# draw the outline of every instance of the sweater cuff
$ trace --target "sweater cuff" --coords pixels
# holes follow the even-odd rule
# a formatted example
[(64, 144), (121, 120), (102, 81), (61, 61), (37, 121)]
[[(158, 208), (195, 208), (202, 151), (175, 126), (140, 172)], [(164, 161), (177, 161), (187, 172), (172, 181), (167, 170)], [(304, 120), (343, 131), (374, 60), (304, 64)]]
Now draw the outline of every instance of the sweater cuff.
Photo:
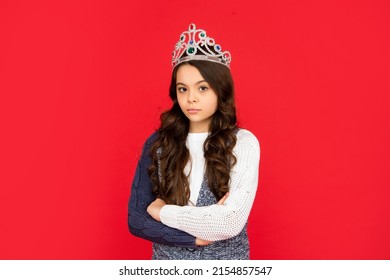
[(177, 214), (180, 208), (180, 206), (172, 205), (166, 205), (162, 207), (160, 211), (160, 221), (164, 224), (170, 227), (174, 228), (179, 229), (179, 224), (177, 220)]

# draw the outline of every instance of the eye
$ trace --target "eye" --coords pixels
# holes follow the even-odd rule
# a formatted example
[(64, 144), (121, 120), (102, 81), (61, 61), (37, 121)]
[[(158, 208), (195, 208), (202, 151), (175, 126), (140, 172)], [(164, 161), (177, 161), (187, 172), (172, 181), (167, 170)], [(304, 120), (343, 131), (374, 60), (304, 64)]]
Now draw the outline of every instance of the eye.
[(187, 91), (187, 88), (183, 87), (178, 87), (177, 90), (178, 92), (182, 93)]
[(202, 92), (206, 91), (208, 88), (207, 86), (200, 86), (199, 91)]

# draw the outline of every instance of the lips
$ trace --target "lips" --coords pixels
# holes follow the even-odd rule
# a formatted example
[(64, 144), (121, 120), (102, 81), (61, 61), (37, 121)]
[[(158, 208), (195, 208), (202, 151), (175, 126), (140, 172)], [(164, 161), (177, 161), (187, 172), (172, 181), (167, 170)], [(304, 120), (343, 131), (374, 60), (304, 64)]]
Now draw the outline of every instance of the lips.
[(187, 109), (187, 112), (191, 114), (194, 114), (201, 111), (200, 109), (196, 109), (190, 108), (192, 109)]

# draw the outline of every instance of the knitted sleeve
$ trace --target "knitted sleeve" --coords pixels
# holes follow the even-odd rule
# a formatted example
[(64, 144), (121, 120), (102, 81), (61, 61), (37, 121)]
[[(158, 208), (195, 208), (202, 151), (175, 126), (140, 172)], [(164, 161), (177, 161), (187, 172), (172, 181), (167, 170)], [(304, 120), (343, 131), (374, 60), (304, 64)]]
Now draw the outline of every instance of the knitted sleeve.
[(151, 146), (156, 138), (156, 134), (153, 134), (146, 142), (144, 146), (140, 160), (139, 160), (132, 186), (130, 198), (128, 206), (128, 226), (131, 233), (136, 236), (157, 243), (167, 245), (183, 247), (195, 247), (195, 237), (180, 230), (175, 229), (153, 219), (147, 212), (147, 208), (156, 198), (152, 192), (152, 184), (147, 170), (153, 160), (149, 154)]
[(260, 146), (258, 141), (252, 133), (246, 130), (241, 129), (237, 134), (237, 142), (234, 151), (237, 161), (231, 172), (231, 177), (229, 195), (224, 205), (214, 205), (198, 207), (192, 206), (185, 206), (167, 205), (162, 208), (160, 212), (160, 218), (163, 224), (179, 229), (204, 240), (215, 241), (227, 239), (236, 236), (241, 232), (247, 221), (256, 193), (258, 182), (258, 172), (260, 157)]

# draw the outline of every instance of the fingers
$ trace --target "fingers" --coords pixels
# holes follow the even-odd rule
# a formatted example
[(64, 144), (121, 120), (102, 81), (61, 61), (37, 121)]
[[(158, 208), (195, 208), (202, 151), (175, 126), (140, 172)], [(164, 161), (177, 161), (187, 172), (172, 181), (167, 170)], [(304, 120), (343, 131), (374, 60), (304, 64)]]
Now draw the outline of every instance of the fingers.
[(165, 205), (166, 204), (164, 200), (160, 198), (157, 198), (154, 202), (160, 205)]
[(156, 221), (160, 221), (160, 214), (161, 208), (165, 205), (166, 205), (165, 201), (159, 198), (158, 198), (150, 204), (147, 208), (147, 213), (153, 217)]
[(200, 246), (205, 246), (211, 244), (209, 243), (213, 243), (211, 241), (203, 240), (199, 238), (196, 238), (195, 243), (195, 245)]
[(218, 202), (217, 204), (219, 205), (223, 205), (227, 198), (228, 198), (229, 192), (227, 192)]

